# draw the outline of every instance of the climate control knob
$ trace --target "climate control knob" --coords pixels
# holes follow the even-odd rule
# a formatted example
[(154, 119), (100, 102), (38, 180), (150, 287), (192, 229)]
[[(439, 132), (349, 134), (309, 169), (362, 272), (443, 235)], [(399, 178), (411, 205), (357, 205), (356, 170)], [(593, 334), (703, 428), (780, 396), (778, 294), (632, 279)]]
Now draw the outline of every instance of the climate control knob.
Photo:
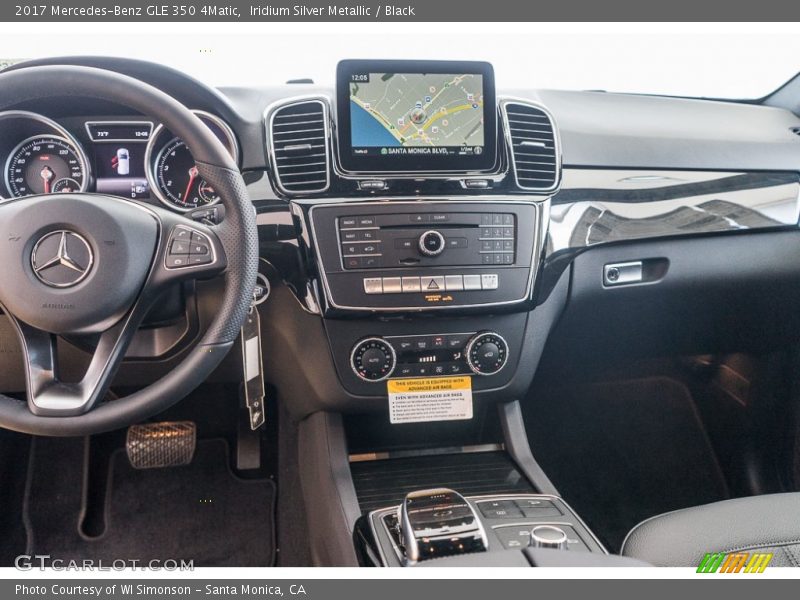
[(466, 358), (468, 365), (473, 372), (479, 375), (492, 375), (498, 373), (505, 365), (508, 359), (508, 346), (504, 338), (495, 332), (481, 332), (474, 336), (469, 342), (466, 348)]
[(420, 253), (426, 256), (432, 257), (437, 256), (444, 251), (446, 243), (444, 236), (439, 231), (433, 230), (429, 230), (422, 234), (419, 239), (418, 245)]
[(356, 375), (363, 380), (372, 382), (384, 380), (390, 376), (396, 367), (396, 353), (391, 344), (381, 338), (373, 337), (361, 340), (354, 347), (351, 354), (351, 366)]

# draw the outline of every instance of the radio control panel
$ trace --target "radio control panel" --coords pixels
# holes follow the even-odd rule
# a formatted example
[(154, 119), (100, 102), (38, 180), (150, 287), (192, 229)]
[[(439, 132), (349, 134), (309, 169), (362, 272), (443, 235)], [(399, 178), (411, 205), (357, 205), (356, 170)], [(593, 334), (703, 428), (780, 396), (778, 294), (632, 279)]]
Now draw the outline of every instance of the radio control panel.
[(354, 202), (337, 205), (314, 205), (310, 211), (311, 228), (321, 272), (322, 283), (331, 309), (364, 311), (403, 311), (424, 309), (492, 306), (525, 302), (529, 299), (533, 283), (533, 267), (538, 264), (543, 236), (542, 204), (506, 201), (475, 202), (418, 201), (414, 202), (387, 202)]
[(515, 264), (516, 219), (514, 213), (472, 212), (460, 212), (407, 213), (403, 212), (339, 217), (338, 224), (343, 269), (406, 268), (416, 266), (456, 266), (511, 265)]

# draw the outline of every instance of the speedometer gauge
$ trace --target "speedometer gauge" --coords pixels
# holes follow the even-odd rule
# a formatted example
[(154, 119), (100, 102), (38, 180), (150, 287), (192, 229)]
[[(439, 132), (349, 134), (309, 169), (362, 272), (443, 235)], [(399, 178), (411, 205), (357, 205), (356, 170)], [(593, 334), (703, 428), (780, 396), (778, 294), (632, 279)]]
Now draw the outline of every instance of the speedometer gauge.
[[(145, 163), (146, 175), (154, 196), (164, 204), (174, 210), (184, 212), (213, 205), (221, 200), (213, 186), (200, 176), (194, 159), (186, 143), (159, 124), (150, 137), (145, 154)], [(192, 111), (227, 149), (234, 161), (238, 164), (239, 152), (235, 134), (227, 123), (215, 115), (199, 110)]]
[(9, 156), (5, 171), (5, 182), (8, 189), (14, 196), (21, 197), (36, 194), (79, 191), (84, 189), (86, 175), (84, 164), (80, 157), (77, 149), (65, 138), (51, 135), (43, 135), (29, 138), (18, 145)]
[(161, 151), (156, 160), (156, 181), (159, 188), (171, 203), (177, 208), (187, 210), (213, 204), (219, 201), (219, 197), (214, 190), (199, 174), (194, 160), (185, 143), (178, 138), (173, 138)]

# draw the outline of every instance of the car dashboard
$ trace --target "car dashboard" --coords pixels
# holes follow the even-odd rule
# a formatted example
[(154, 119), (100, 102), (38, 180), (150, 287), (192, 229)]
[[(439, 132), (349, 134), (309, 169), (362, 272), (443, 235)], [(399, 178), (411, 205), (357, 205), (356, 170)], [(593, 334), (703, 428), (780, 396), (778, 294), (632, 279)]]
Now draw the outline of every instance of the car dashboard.
[[(333, 88), (310, 83), (214, 89), (172, 69), (131, 60), (89, 57), (39, 60), (13, 67), (18, 70), (44, 64), (75, 64), (110, 69), (152, 83), (184, 103), (221, 141), (241, 171), (258, 221), (262, 297), (258, 303), (264, 352), (264, 376), (293, 420), (347, 437), (340, 422), (331, 426), (329, 414), (376, 417), (393, 426), (465, 420), (487, 408), (525, 398), (541, 365), (585, 364), (600, 356), (655, 356), (770, 347), (800, 332), (795, 304), (799, 299), (800, 140), (794, 131), (799, 119), (788, 109), (760, 104), (591, 92), (505, 89), (488, 64), (435, 61), (342, 61)], [(0, 200), (42, 193), (96, 192), (103, 202), (120, 197), (166, 207), (208, 224), (225, 218), (213, 187), (199, 177), (188, 146), (162, 126), (121, 106), (68, 97), (62, 102), (32, 102), (0, 113)], [(140, 329), (116, 378), (119, 386), (137, 386), (169, 370), (201, 333), (216, 309), (220, 288), (209, 282), (174, 290)], [(369, 514), (364, 535), (373, 536), (383, 563), (399, 563), (395, 531), (387, 522), (400, 498), (370, 512), (351, 484), (332, 483), (354, 522), (360, 513)], [(404, 402), (400, 391), (448, 378), (469, 380), (470, 411), (445, 402), (432, 417)], [(550, 524), (556, 514), (589, 552), (606, 552), (581, 521), (554, 493), (546, 482), (497, 501), (557, 503), (535, 523)], [(347, 450), (322, 449), (309, 440), (307, 481), (326, 481)], [(525, 447), (507, 441), (503, 447), (528, 479), (541, 482)], [(233, 353), (214, 374), (215, 380), (238, 381), (242, 358)], [(21, 374), (7, 369), (0, 376), (0, 387), (12, 391), (25, 389)], [(382, 427), (356, 434), (367, 452), (381, 446)], [(309, 525), (331, 533), (322, 506), (309, 506)], [(497, 536), (511, 522), (483, 514)], [(467, 496), (474, 508), (485, 501), (479, 490)], [(80, 364), (81, 343), (71, 348)]]

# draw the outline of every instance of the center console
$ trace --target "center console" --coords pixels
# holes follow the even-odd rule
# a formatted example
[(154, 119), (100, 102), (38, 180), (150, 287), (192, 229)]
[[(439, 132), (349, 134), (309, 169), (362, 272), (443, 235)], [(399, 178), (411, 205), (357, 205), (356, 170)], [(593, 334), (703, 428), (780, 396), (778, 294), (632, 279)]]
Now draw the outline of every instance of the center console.
[(529, 548), (554, 550), (562, 552), (607, 554), (605, 549), (581, 520), (561, 498), (552, 495), (526, 494), (463, 497), (455, 491), (447, 489), (435, 489), (411, 492), (402, 505), (371, 511), (367, 517), (368, 535), (364, 538), (381, 562), (380, 566), (414, 566), (429, 560), (476, 553), (498, 553)]

